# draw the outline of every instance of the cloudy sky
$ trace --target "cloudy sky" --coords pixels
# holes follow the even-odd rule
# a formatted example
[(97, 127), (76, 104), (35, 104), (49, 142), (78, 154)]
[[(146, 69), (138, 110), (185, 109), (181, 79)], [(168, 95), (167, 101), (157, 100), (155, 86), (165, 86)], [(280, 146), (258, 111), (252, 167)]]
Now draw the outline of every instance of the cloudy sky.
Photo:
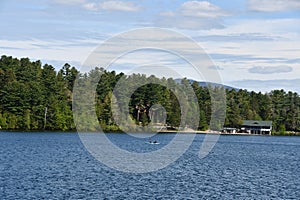
[[(283, 89), (295, 91), (300, 93), (300, 0), (218, 0), (196, 1), (173, 0), (35, 0), (0, 0), (0, 54), (10, 55), (16, 57), (28, 57), (34, 60), (39, 60), (53, 65), (58, 69), (66, 62), (79, 67), (96, 47), (117, 34), (133, 29), (148, 27), (158, 27), (176, 31), (193, 39), (209, 56), (215, 65), (209, 68), (215, 70), (220, 74), (224, 84), (246, 89), (265, 92), (274, 89)], [(158, 58), (165, 66), (177, 69), (179, 74), (192, 78), (198, 79), (183, 61), (165, 52), (143, 51), (125, 55), (114, 63), (113, 69), (119, 71), (130, 71), (133, 66), (153, 64), (152, 61)]]

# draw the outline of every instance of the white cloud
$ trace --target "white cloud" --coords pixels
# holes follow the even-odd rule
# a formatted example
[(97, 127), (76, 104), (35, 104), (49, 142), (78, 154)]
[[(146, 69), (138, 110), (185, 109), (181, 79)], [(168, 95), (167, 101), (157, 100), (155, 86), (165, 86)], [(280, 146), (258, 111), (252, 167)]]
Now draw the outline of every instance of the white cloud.
[(133, 12), (141, 10), (141, 7), (138, 6), (131, 2), (127, 1), (114, 1), (112, 0), (108, 1), (104, 1), (100, 3), (96, 3), (89, 0), (55, 0), (54, 2), (56, 3), (68, 5), (78, 5), (87, 10), (100, 11), (98, 10), (114, 11), (118, 11)]
[[(0, 51), (7, 55), (9, 55), (20, 58), (24, 57), (28, 57), (32, 59), (39, 60), (51, 60), (62, 63), (68, 61), (72, 61), (72, 63), (82, 63), (99, 42), (100, 41), (94, 40), (87, 41), (85, 40), (80, 40), (71, 42), (55, 40), (43, 41), (45, 40), (21, 40), (17, 41), (13, 40), (0, 40)], [(89, 46), (86, 42), (90, 42)]]
[(269, 91), (279, 89), (283, 89), (286, 91), (296, 91), (294, 92), (300, 93), (299, 87), (298, 87), (300, 83), (300, 79), (289, 79), (291, 80), (283, 79), (261, 80), (257, 79), (253, 79), (249, 80), (250, 79), (246, 79), (244, 80), (234, 81), (227, 83), (230, 85), (239, 88), (246, 89), (252, 91), (271, 92)]
[(269, 67), (265, 67), (259, 66), (257, 67), (253, 67), (248, 70), (250, 73), (263, 74), (268, 74), (281, 73), (285, 73), (292, 72), (293, 70), (293, 68), (288, 66), (281, 66)]
[(97, 4), (95, 3), (85, 3), (84, 5), (83, 3), (83, 8), (87, 9), (88, 10), (97, 10), (98, 8), (97, 9)]
[(248, 5), (248, 9), (253, 11), (268, 12), (276, 12), (292, 10), (300, 10), (300, 1), (298, 0), (248, 0), (247, 5)]
[(192, 18), (179, 16), (176, 16), (172, 17), (162, 17), (157, 20), (156, 24), (162, 27), (167, 27), (183, 29), (194, 30), (200, 30), (219, 29), (224, 28), (224, 25), (223, 25), (221, 20), (220, 19), (200, 18), (202, 19), (196, 18)]
[[(299, 62), (300, 48), (300, 37), (298, 24), (300, 23), (300, 19), (296, 18), (287, 18), (279, 19), (275, 19), (237, 19), (228, 26), (223, 29), (204, 30), (200, 30), (195, 33), (189, 32), (198, 41), (200, 46), (210, 55), (217, 66), (221, 66), (225, 70), (218, 71), (222, 76), (224, 82), (232, 86), (231, 81), (241, 80), (246, 78), (253, 80), (272, 80), (277, 78), (288, 79), (298, 79), (300, 74)], [(263, 66), (274, 67), (278, 69), (278, 66), (286, 66), (291, 67), (293, 71), (288, 73), (250, 73), (249, 69), (259, 66)], [(242, 87), (238, 82), (233, 86)], [(212, 37), (208, 39), (205, 37)], [(288, 67), (283, 70), (289, 69)]]
[(71, 5), (75, 5), (82, 4), (86, 3), (86, 0), (54, 0), (54, 3), (62, 4)]
[(229, 16), (230, 14), (229, 12), (225, 11), (218, 7), (206, 1), (187, 1), (182, 4), (176, 11), (169, 11), (161, 12), (158, 21), (157, 19), (157, 24), (164, 27), (168, 27), (184, 29), (197, 30), (201, 29), (203, 30), (224, 28), (221, 17)]
[(99, 9), (104, 10), (122, 11), (125, 11), (132, 12), (141, 10), (141, 8), (133, 3), (132, 2), (116, 1), (107, 1), (99, 4)]
[[(213, 54), (217, 53), (224, 54), (228, 54), (240, 56), (246, 55), (250, 55), (254, 57), (274, 58), (279, 58), (294, 59), (299, 57), (299, 49), (300, 39), (299, 28), (295, 25), (300, 23), (300, 19), (290, 19), (256, 20), (246, 20), (242, 19), (242, 20), (237, 21), (229, 27), (223, 29), (204, 31), (199, 31), (196, 36), (219, 36), (219, 38), (224, 37), (224, 40), (210, 40), (200, 37), (199, 40), (207, 52)], [(251, 38), (243, 40), (231, 39), (227, 36), (238, 35), (246, 35), (263, 36), (263, 40)], [(256, 66), (261, 64), (256, 62)]]
[(209, 67), (209, 69), (214, 70), (223, 70), (225, 69), (221, 67), (216, 65), (213, 65)]
[(180, 12), (183, 16), (194, 17), (199, 17), (212, 18), (225, 16), (229, 16), (230, 14), (230, 13), (225, 11), (218, 7), (206, 1), (189, 1), (182, 4), (179, 10)]

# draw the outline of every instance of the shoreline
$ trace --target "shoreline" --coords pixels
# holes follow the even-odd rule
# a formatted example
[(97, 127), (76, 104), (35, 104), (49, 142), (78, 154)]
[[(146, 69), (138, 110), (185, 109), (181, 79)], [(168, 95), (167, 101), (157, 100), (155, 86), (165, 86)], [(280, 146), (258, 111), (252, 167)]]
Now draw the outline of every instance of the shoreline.
[(259, 134), (241, 133), (225, 133), (214, 131), (208, 131), (210, 130), (204, 131), (194, 131), (190, 130), (184, 131), (166, 130), (162, 131), (159, 131), (159, 133), (190, 133), (203, 134), (220, 135), (228, 135), (245, 136), (300, 136), (300, 132), (296, 132), (292, 133), (291, 132), (287, 132), (284, 134), (270, 134), (272, 135), (266, 134)]
[(273, 136), (271, 135), (256, 134), (242, 133), (225, 133), (213, 131), (177, 131), (167, 130), (165, 131), (160, 131), (157, 133), (190, 133), (203, 134), (220, 135), (236, 135), (251, 136), (251, 135), (256, 136)]
[[(178, 134), (176, 133), (183, 134), (203, 134), (216, 135), (241, 136), (300, 136), (300, 132), (281, 134), (274, 134), (270, 135), (264, 134), (259, 134), (239, 133), (225, 133), (214, 131), (208, 131), (210, 130), (204, 131), (198, 131), (188, 130), (184, 131), (168, 130), (164, 130), (156, 132), (156, 134), (165, 134), (163, 133), (170, 134)], [(78, 134), (77, 130), (63, 131), (58, 131), (60, 130), (55, 131), (39, 130), (32, 130), (34, 131), (28, 130), (2, 130), (4, 129), (0, 130), (0, 133), (47, 133), (51, 134), (52, 133), (63, 133), (74, 134)], [(109, 134), (122, 134), (125, 132), (119, 131), (107, 131), (109, 132), (104, 132), (102, 133)], [(100, 132), (91, 131), (87, 131), (84, 133), (98, 133)], [(145, 132), (130, 132), (133, 133), (140, 134)], [(148, 134), (154, 134), (152, 133), (148, 132), (150, 133)]]

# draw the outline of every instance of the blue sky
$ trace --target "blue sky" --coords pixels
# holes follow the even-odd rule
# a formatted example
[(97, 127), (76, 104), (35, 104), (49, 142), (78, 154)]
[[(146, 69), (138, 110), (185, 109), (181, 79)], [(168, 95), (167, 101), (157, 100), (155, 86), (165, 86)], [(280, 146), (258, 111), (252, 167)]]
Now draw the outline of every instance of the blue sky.
[[(196, 1), (173, 0), (71, 0), (0, 0), (0, 53), (17, 57), (28, 57), (34, 60), (39, 60), (52, 64), (58, 69), (67, 62), (79, 67), (94, 49), (100, 44), (119, 33), (137, 28), (150, 27), (157, 27), (170, 29), (181, 33), (195, 40), (206, 52), (212, 59), (221, 77), (224, 83), (235, 87), (264, 92), (274, 89), (285, 89), (300, 92), (300, 0), (218, 0)], [(145, 63), (145, 58), (149, 61), (159, 57), (185, 77), (195, 78), (192, 71), (187, 69), (184, 63), (162, 53), (154, 53), (140, 52), (134, 55), (130, 54), (116, 62), (112, 69), (123, 71), (130, 71), (130, 67)], [(169, 62), (171, 58), (175, 62)]]

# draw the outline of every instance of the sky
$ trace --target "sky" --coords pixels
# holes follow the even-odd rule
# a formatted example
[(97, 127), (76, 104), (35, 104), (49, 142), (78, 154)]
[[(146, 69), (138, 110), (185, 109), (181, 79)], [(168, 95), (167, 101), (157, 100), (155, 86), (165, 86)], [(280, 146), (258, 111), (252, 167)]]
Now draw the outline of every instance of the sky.
[[(0, 54), (21, 58), (28, 57), (32, 60), (40, 60), (44, 63), (52, 64), (56, 69), (60, 69), (66, 62), (80, 68), (92, 52), (99, 46), (117, 35), (128, 31), (150, 27), (156, 27), (180, 33), (191, 39), (203, 49), (212, 61), (213, 65), (209, 70), (215, 70), (220, 76), (223, 84), (244, 89), (264, 92), (268, 92), (274, 89), (282, 89), (294, 91), (300, 93), (300, 0), (218, 0), (196, 1), (174, 0), (54, 0), (0, 0)], [(201, 76), (196, 76), (189, 63), (165, 51), (141, 50), (123, 55), (110, 66), (109, 70), (129, 73), (136, 67), (142, 66), (141, 72), (151, 73), (152, 69), (162, 69), (155, 60), (167, 68), (172, 68), (176, 73), (164, 73), (160, 70), (153, 70), (161, 72), (161, 76), (172, 76), (176, 79), (176, 74), (201, 81)], [(191, 57), (198, 58), (197, 51), (191, 51)], [(171, 39), (160, 35), (158, 37), (164, 41)], [(140, 35), (136, 37), (142, 42), (145, 35)], [(185, 48), (184, 44), (176, 42), (181, 48)]]

